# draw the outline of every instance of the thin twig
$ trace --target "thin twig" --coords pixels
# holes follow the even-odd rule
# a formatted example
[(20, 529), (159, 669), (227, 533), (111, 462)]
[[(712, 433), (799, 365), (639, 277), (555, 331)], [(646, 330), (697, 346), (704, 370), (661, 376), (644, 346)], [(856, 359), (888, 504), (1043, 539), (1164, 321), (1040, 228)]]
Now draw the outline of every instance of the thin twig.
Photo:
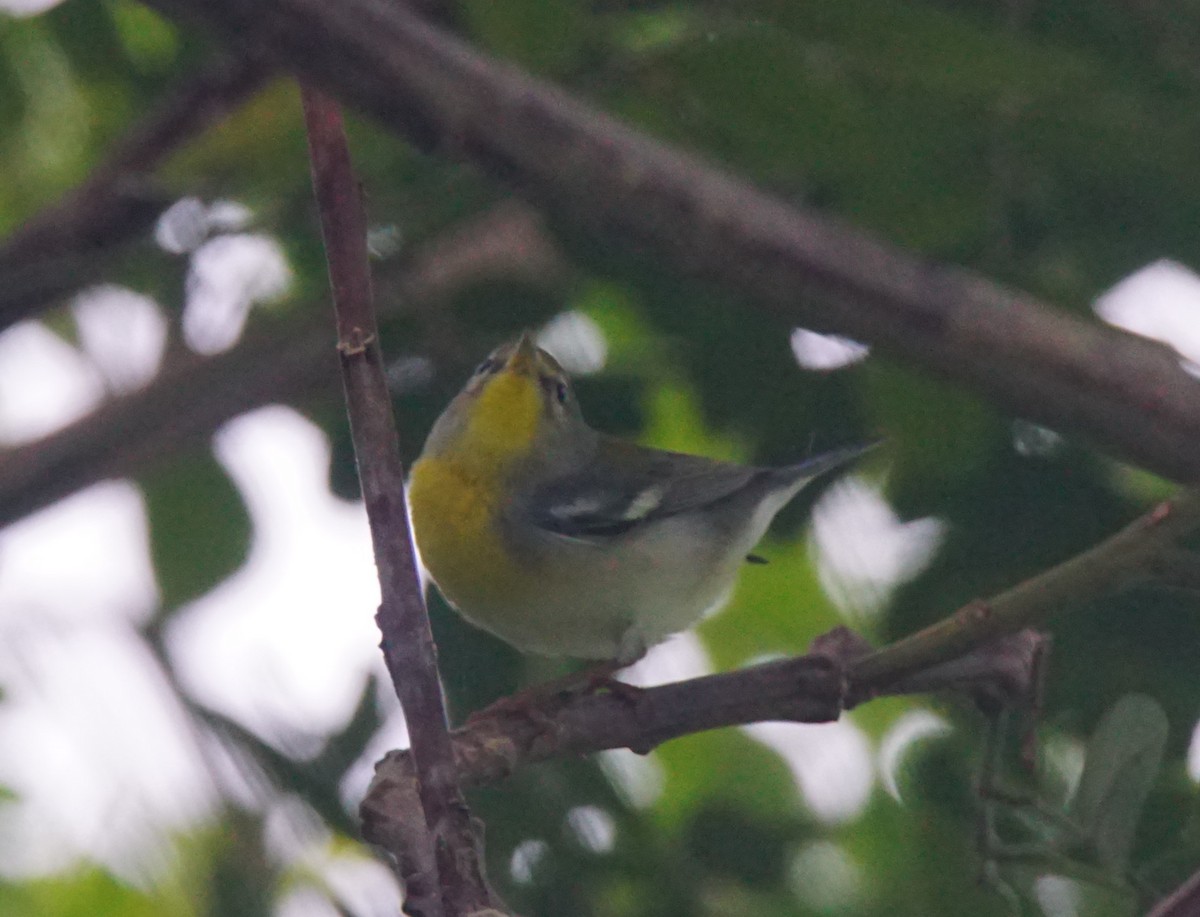
[(263, 61), (254, 56), (221, 54), (178, 86), (119, 139), (83, 183), (66, 193), (60, 200), (35, 214), (0, 243), (0, 269), (5, 277), (4, 292), (0, 296), (0, 330), (35, 313), (50, 301), (92, 278), (98, 251), (113, 249), (145, 232), (171, 200), (170, 196), (150, 183), (148, 175), (167, 157), (249, 97), (261, 86), (270, 70)]
[(423, 149), (468, 161), (584, 230), (680, 274), (717, 284), (785, 321), (862, 340), (983, 394), (1003, 408), (1061, 431), (1079, 433), (1127, 459), (1182, 481), (1200, 480), (1200, 382), (1181, 369), (1179, 355), (1160, 344), (1071, 316), (968, 271), (933, 264), (803, 208), (786, 204), (704, 163), (654, 141), (539, 80), (489, 58), (398, 5), (362, 0), (258, 0), (146, 0), (167, 14), (203, 20), (231, 39), (254, 42), (285, 66), (363, 109)]
[(990, 599), (971, 602), (946, 619), (852, 663), (850, 677), (859, 690), (869, 691), (937, 663), (945, 662), (996, 637), (1042, 623), (1054, 614), (1083, 606), (1090, 601), (1139, 581), (1153, 581), (1163, 556), (1175, 556), (1178, 539), (1200, 527), (1200, 489), (1189, 489), (1162, 503), (1098, 545)]
[(420, 586), (405, 505), (404, 478), (375, 319), (366, 241), (366, 223), (358, 185), (352, 170), (340, 108), (334, 100), (308, 88), (302, 91), (314, 187), (319, 207), (337, 321), (339, 353), (350, 424), (383, 597), (376, 619), (383, 636), (382, 650), (408, 725), (422, 811), (428, 831), (416, 841), (433, 852), (445, 917), (465, 917), (494, 903), (484, 877), (480, 841), (458, 785), (433, 640)]

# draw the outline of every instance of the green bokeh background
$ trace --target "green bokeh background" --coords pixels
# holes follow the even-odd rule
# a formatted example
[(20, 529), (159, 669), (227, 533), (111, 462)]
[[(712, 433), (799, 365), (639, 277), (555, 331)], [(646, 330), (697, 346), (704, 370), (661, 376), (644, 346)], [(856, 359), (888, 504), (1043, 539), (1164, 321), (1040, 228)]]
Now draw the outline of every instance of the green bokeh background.
[[(1193, 4), (854, 0), (670, 4), (568, 0), (466, 0), (449, 6), (454, 26), (478, 45), (553, 81), (649, 133), (698, 152), (787, 199), (805, 203), (933, 260), (966, 265), (1088, 320), (1093, 297), (1144, 264), (1165, 257), (1200, 266), (1200, 71), (1195, 64), (1200, 12)], [(436, 306), (436, 324), (455, 347), (437, 352), (430, 381), (396, 399), (406, 462), (475, 359), (508, 335), (573, 308), (596, 322), (611, 347), (604, 372), (579, 381), (579, 398), (596, 425), (660, 446), (751, 461), (787, 461), (818, 447), (884, 434), (888, 445), (866, 465), (903, 521), (936, 516), (947, 530), (934, 561), (866, 624), (869, 638), (884, 642), (1061, 560), (1112, 532), (1168, 489), (1071, 439), (1033, 458), (1014, 450), (1014, 419), (964, 391), (877, 356), (833, 374), (799, 370), (788, 345), (790, 328), (645, 263), (631, 263), (555, 225), (570, 270), (552, 279), (497, 277)], [(735, 917), (1008, 914), (1005, 898), (978, 884), (976, 773), (984, 723), (969, 704), (949, 698), (869, 703), (852, 718), (873, 744), (910, 710), (931, 705), (954, 726), (949, 735), (917, 745), (899, 771), (903, 805), (877, 786), (865, 810), (842, 824), (816, 818), (780, 756), (739, 730), (678, 739), (655, 752), (663, 791), (648, 807), (625, 798), (595, 760), (543, 764), (470, 799), (486, 826), (492, 876), (514, 909), (530, 917)], [(0, 232), (10, 231), (88, 174), (110, 142), (207, 55), (207, 43), (128, 0), (69, 0), (40, 16), (0, 21)], [(1170, 726), (1167, 751), (1137, 833), (1131, 860), (1149, 888), (1165, 893), (1200, 863), (1195, 791), (1184, 762), (1200, 705), (1200, 618), (1195, 597), (1146, 589), (1107, 600), (1057, 625), (1042, 731), (1047, 742), (1082, 742), (1121, 695), (1140, 690), (1163, 706)], [(255, 212), (255, 227), (280, 239), (296, 274), (292, 294), (250, 321), (282, 327), (328, 309), (296, 86), (281, 79), (169, 160), (157, 177), (172, 194), (241, 201)], [(66, 874), (0, 884), (0, 915), (267, 915), (294, 879), (265, 864), (259, 815), (232, 804), (218, 820), (181, 839), (176, 879), (160, 888), (135, 888), (86, 863)], [(179, 606), (214, 588), (240, 566), (252, 536), (245, 506), (206, 450), (159, 464), (142, 477), (163, 604), (146, 641)], [(773, 563), (746, 570), (733, 606), (698, 629), (716, 668), (725, 670), (769, 654), (796, 653), (842, 618), (821, 587), (803, 536), (809, 502), (784, 515), (764, 550)], [(373, 124), (351, 120), (351, 138), (373, 225), (397, 227), (400, 251), (379, 265), (387, 273), (441, 234), (506, 199), (507, 191), (464, 166), (421, 156)], [(464, 625), (435, 598), (431, 610), (454, 717), (551, 671)], [(368, 702), (315, 762), (278, 754), (265, 765), (277, 793), (300, 799), (349, 840), (354, 826), (338, 798), (338, 780), (378, 724)], [(152, 294), (177, 319), (185, 294), (180, 261), (146, 239), (95, 255), (103, 279)], [(346, 427), (330, 397), (295, 402), (333, 441), (332, 487), (349, 496), (356, 486)], [(382, 329), (388, 356), (431, 353), (428, 318), (402, 308)], [(615, 827), (615, 847), (597, 853), (568, 828), (568, 814), (584, 805), (604, 809)], [(1078, 914), (1133, 914), (1131, 899), (1081, 884)], [(815, 862), (813, 851), (853, 865), (845, 882), (795, 865)], [(513, 876), (513, 853), (533, 839), (546, 845), (528, 876)], [(72, 340), (70, 315), (54, 308), (43, 319)], [(1061, 807), (1061, 775), (1046, 774), (1043, 791)], [(234, 739), (264, 755), (252, 733)]]

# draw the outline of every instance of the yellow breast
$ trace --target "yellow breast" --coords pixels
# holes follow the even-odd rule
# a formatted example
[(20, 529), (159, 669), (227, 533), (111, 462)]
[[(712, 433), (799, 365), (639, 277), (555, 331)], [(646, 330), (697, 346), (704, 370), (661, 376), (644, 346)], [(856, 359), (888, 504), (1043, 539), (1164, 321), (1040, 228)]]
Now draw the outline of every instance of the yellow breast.
[(498, 608), (520, 606), (528, 586), (515, 567), (499, 536), (500, 507), (494, 482), (481, 476), (479, 471), (444, 458), (422, 458), (412, 469), (409, 494), (415, 538), (423, 561), (444, 596), (467, 617), (487, 626)]

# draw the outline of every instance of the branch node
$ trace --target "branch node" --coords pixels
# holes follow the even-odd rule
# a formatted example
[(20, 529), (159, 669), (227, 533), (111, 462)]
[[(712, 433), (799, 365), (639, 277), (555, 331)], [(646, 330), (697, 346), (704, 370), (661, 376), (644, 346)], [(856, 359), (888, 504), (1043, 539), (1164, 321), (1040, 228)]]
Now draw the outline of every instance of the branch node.
[(990, 618), (993, 612), (993, 608), (988, 601), (981, 599), (974, 599), (967, 603), (959, 612), (959, 616), (966, 621), (978, 622), (982, 622)]
[(338, 342), (337, 349), (343, 358), (348, 358), (364, 354), (377, 339), (375, 333), (366, 333), (360, 328), (356, 326)]
[(1174, 513), (1174, 502), (1171, 500), (1164, 500), (1155, 506), (1147, 516), (1147, 527), (1153, 527), (1158, 526), (1167, 520)]

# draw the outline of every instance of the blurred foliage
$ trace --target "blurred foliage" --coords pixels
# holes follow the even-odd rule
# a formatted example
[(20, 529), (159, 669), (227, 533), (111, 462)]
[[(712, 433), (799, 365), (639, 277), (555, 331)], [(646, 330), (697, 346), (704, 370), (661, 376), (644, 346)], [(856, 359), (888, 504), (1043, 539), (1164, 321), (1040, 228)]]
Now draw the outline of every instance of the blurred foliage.
[[(1166, 256), (1200, 266), (1200, 199), (1194, 153), (1200, 146), (1200, 11), (1192, 5), (1045, 0), (1001, 5), (973, 0), (715, 0), (696, 3), (463, 0), (453, 6), (457, 27), (476, 44), (561, 84), (654, 135), (690, 148), (771, 189), (935, 259), (968, 265), (1083, 315), (1092, 297), (1144, 263)], [(483, 281), (420, 314), (403, 310), (382, 329), (389, 359), (429, 354), (431, 320), (443, 345), (427, 383), (396, 395), (406, 461), (478, 356), (513, 332), (573, 308), (595, 321), (610, 346), (605, 371), (579, 381), (580, 399), (596, 425), (661, 446), (766, 463), (883, 432), (889, 445), (865, 467), (885, 489), (900, 523), (933, 516), (947, 525), (933, 562), (892, 597), (880, 614), (837, 606), (804, 543), (804, 506), (787, 516), (763, 549), (771, 564), (746, 569), (733, 606), (698, 629), (718, 670), (774, 653), (796, 653), (845, 614), (877, 640), (904, 633), (1072, 555), (1132, 518), (1156, 487), (1069, 439), (1031, 456), (1017, 452), (1014, 419), (968, 393), (878, 356), (829, 374), (798, 370), (782, 324), (574, 232), (561, 217), (554, 229), (574, 272), (567, 282)], [(883, 746), (899, 721), (932, 703), (953, 729), (912, 745), (896, 763), (897, 799), (876, 780), (860, 812), (821, 818), (781, 756), (742, 729), (672, 741), (639, 763), (653, 789), (632, 790), (619, 757), (545, 764), (471, 796), (486, 825), (492, 875), (513, 907), (530, 917), (734, 917), (1008, 914), (1005, 896), (978, 884), (980, 800), (972, 790), (985, 724), (965, 703), (918, 699), (872, 703), (849, 718), (884, 771)], [(205, 56), (204, 36), (168, 24), (129, 0), (69, 0), (40, 16), (0, 22), (0, 230), (10, 230), (82, 178), (114, 139)], [(1104, 832), (1111, 866), (1129, 862), (1146, 890), (1167, 892), (1200, 861), (1200, 805), (1184, 763), (1200, 696), (1197, 598), (1147, 589), (1107, 599), (1058, 626), (1042, 734), (1049, 744), (1081, 744), (1121, 696), (1143, 691), (1167, 712), (1163, 768), (1149, 767)], [(87, 864), (61, 875), (0, 880), (0, 915), (274, 914), (289, 880), (262, 848), (268, 801), (297, 800), (343, 843), (350, 831), (340, 783), (382, 719), (370, 686), (351, 719), (318, 755), (299, 753), (184, 704), (251, 774), (257, 805), (232, 792), (211, 823), (183, 841), (169, 881), (139, 885)], [(173, 193), (248, 204), (257, 229), (279, 238), (295, 273), (293, 292), (275, 314), (323, 313), (326, 282), (295, 87), (281, 79), (171, 159), (158, 177)], [(243, 562), (253, 535), (242, 500), (211, 456), (191, 454), (142, 477), (162, 604), (160, 619), (221, 582)], [(464, 166), (421, 157), (371, 123), (352, 121), (352, 141), (372, 220), (399, 243), (380, 265), (386, 271), (506, 194)], [(554, 668), (496, 644), (434, 600), (432, 614), (455, 719)], [(173, 315), (187, 298), (186, 264), (144, 240), (106, 278), (154, 294)], [(357, 487), (347, 431), (339, 408), (317, 401), (295, 405), (330, 434), (333, 488), (348, 497)], [(1137, 730), (1119, 731), (1107, 753), (1089, 752), (1075, 814), (1104, 790), (1101, 762), (1138, 746)], [(1079, 883), (1067, 887), (1081, 914), (1131, 913), (1130, 899)], [(1045, 764), (1041, 788), (1070, 786), (1071, 772)], [(1034, 869), (1014, 883), (1037, 913)], [(70, 339), (61, 311), (47, 316)]]
[(184, 457), (170, 468), (147, 475), (141, 482), (150, 528), (151, 555), (161, 592), (163, 611), (167, 612), (205, 594), (241, 566), (249, 546), (251, 522), (238, 492), (211, 453)]

